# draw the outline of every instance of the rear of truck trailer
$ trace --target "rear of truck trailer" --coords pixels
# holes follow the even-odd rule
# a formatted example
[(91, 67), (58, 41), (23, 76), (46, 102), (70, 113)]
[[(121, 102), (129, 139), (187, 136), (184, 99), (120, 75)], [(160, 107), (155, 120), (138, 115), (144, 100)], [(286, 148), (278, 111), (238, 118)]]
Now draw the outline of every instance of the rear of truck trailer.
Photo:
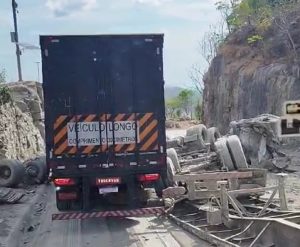
[(43, 85), (45, 100), (46, 152), (48, 168), (56, 188), (57, 206), (59, 210), (89, 210), (105, 203), (114, 197), (123, 198), (129, 208), (142, 207), (144, 203), (139, 199), (140, 191), (146, 187), (154, 187), (159, 197), (166, 183), (166, 151), (163, 64), (163, 35), (149, 35), (113, 35), (41, 36), (40, 40), (42, 55), (43, 77)]

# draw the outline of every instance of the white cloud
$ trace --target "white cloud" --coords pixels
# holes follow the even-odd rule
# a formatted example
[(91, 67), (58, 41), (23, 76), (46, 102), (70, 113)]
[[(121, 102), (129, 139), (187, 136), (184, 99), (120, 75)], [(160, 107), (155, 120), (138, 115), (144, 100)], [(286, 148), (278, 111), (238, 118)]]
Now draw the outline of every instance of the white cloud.
[(157, 6), (167, 3), (172, 2), (172, 0), (133, 0), (134, 3), (145, 4)]
[(165, 6), (159, 10), (162, 15), (170, 16), (182, 19), (193, 21), (197, 21), (201, 20), (202, 21), (209, 18), (212, 17), (206, 14), (209, 13), (213, 12), (215, 8), (211, 1), (206, 1), (208, 2), (202, 1), (191, 1), (187, 3), (185, 3), (177, 1), (171, 4)]
[(180, 0), (131, 0), (133, 3), (143, 5), (147, 8), (152, 8), (156, 12), (162, 16), (168, 17), (172, 17), (185, 20), (192, 21), (197, 21), (212, 17), (207, 15), (207, 13), (215, 10), (215, 4), (217, 0), (184, 0), (186, 1)]
[(77, 12), (86, 11), (91, 9), (96, 6), (97, 2), (96, 0), (47, 0), (46, 5), (54, 14), (56, 16), (65, 16), (70, 15)]

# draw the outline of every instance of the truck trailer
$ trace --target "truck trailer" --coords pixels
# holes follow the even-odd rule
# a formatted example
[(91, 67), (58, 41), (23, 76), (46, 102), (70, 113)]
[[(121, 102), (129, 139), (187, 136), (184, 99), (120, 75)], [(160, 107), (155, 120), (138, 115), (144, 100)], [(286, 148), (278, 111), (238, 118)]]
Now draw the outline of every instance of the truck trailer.
[(47, 168), (56, 189), (56, 203), (59, 211), (81, 211), (101, 210), (102, 207), (115, 199), (123, 199), (122, 207), (131, 209), (145, 207), (145, 201), (141, 199), (141, 192), (146, 188), (154, 188), (158, 198), (161, 194), (167, 183), (164, 86), (163, 71), (163, 34), (146, 34), (144, 35), (50, 35), (40, 36), (40, 41), (42, 56), (43, 87), (44, 95)]

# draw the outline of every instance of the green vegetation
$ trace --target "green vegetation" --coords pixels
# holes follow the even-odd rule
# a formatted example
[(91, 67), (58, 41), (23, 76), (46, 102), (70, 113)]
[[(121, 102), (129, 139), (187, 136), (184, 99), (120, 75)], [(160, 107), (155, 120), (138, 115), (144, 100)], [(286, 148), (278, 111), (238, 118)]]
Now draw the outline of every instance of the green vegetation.
[(195, 117), (194, 114), (196, 115), (197, 119), (199, 119), (201, 114), (201, 106), (199, 106), (199, 101), (198, 99), (199, 97), (196, 90), (186, 89), (182, 89), (177, 96), (166, 101), (166, 113), (168, 118), (174, 118), (187, 117), (191, 118)]
[(299, 2), (296, 0), (235, 0), (221, 0), (216, 3), (216, 7), (220, 12), (223, 18), (227, 25), (229, 32), (246, 25), (253, 25), (257, 27), (262, 30), (266, 30), (272, 24), (272, 20), (278, 10), (281, 10), (289, 8), (293, 8)]
[(177, 112), (177, 111), (180, 107), (180, 105), (179, 101), (177, 97), (173, 98), (172, 98), (166, 101), (166, 106), (167, 116), (171, 118), (174, 118), (179, 116)]
[(248, 44), (254, 44), (258, 42), (263, 40), (263, 37), (260, 35), (255, 35), (248, 37), (247, 42), (248, 40)]
[(3, 68), (1, 71), (0, 69), (0, 84), (1, 84), (6, 82), (6, 72)]
[[(226, 23), (227, 33), (229, 34), (242, 29), (247, 26), (252, 28), (251, 34), (244, 40), (250, 45), (259, 45), (265, 55), (265, 50), (267, 39), (267, 32), (271, 27), (275, 29), (285, 38), (292, 55), (288, 57), (297, 59), (296, 45), (290, 32), (290, 17), (292, 12), (296, 12), (300, 10), (300, 0), (221, 0), (216, 3), (216, 7), (220, 12), (223, 19), (223, 23)], [(218, 46), (212, 54), (216, 54), (221, 42), (214, 42)], [(225, 34), (223, 30), (220, 34), (221, 35)], [(213, 33), (214, 29), (209, 32)]]
[(5, 85), (6, 81), (6, 73), (4, 69), (3, 68), (0, 72), (0, 105), (7, 104), (5, 103), (11, 102), (12, 99), (11, 96), (9, 88)]
[(195, 116), (197, 120), (200, 120), (201, 119), (202, 111), (202, 106), (200, 102), (198, 102), (195, 107)]

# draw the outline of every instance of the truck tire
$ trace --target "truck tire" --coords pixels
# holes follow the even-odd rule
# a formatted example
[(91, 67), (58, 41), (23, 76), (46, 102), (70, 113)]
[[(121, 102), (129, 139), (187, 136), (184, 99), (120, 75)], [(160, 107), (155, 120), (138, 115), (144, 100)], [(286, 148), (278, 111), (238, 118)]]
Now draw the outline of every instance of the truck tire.
[(184, 137), (183, 136), (179, 136), (175, 139), (177, 140), (177, 144), (179, 147), (183, 147), (184, 145)]
[(6, 187), (14, 187), (18, 185), (18, 184), (22, 182), (25, 171), (24, 167), (21, 162), (17, 160), (12, 160), (4, 159), (0, 161), (0, 188), (1, 186)]
[(198, 139), (198, 140), (202, 140), (205, 144), (207, 141), (207, 139), (208, 135), (206, 126), (202, 124), (201, 124), (194, 126), (187, 129), (186, 132), (186, 136), (190, 136), (197, 135)]
[(235, 167), (238, 169), (244, 168), (248, 168), (248, 166), (244, 153), (239, 137), (235, 135), (234, 135), (227, 137), (227, 145), (233, 162)]
[(172, 158), (167, 157), (167, 179), (166, 183), (168, 187), (171, 187), (177, 184), (176, 183), (174, 180), (174, 176), (176, 173), (176, 171), (173, 163), (171, 159)]
[(221, 138), (221, 135), (218, 129), (219, 128), (213, 127), (212, 127), (207, 130), (208, 135), (207, 140), (208, 138), (208, 143), (210, 143), (212, 149), (215, 150), (215, 145), (214, 145), (216, 141), (220, 138)]
[(180, 172), (181, 168), (180, 163), (179, 165), (179, 161), (176, 150), (173, 148), (169, 148), (171, 149), (167, 149), (167, 157), (169, 157), (171, 159), (174, 166), (176, 172)]
[(57, 209), (60, 211), (67, 211), (71, 210), (72, 206), (71, 208), (72, 203), (70, 201), (66, 201), (58, 200), (57, 198), (56, 203)]
[(163, 189), (170, 187), (176, 186), (177, 184), (178, 183), (174, 182), (174, 176), (176, 173), (174, 165), (170, 157), (167, 157), (167, 177), (165, 178), (160, 178), (160, 179), (155, 185), (155, 190), (157, 197), (161, 198), (162, 196)]
[(25, 162), (26, 175), (28, 176), (28, 180), (30, 181), (31, 180), (35, 183), (39, 184), (44, 183), (47, 177), (46, 156), (40, 156), (36, 158), (32, 160)]
[(227, 138), (219, 138), (215, 143), (216, 150), (220, 157), (222, 163), (224, 167), (225, 167), (230, 171), (234, 170), (236, 169), (234, 165), (230, 154), (227, 146), (226, 139)]

